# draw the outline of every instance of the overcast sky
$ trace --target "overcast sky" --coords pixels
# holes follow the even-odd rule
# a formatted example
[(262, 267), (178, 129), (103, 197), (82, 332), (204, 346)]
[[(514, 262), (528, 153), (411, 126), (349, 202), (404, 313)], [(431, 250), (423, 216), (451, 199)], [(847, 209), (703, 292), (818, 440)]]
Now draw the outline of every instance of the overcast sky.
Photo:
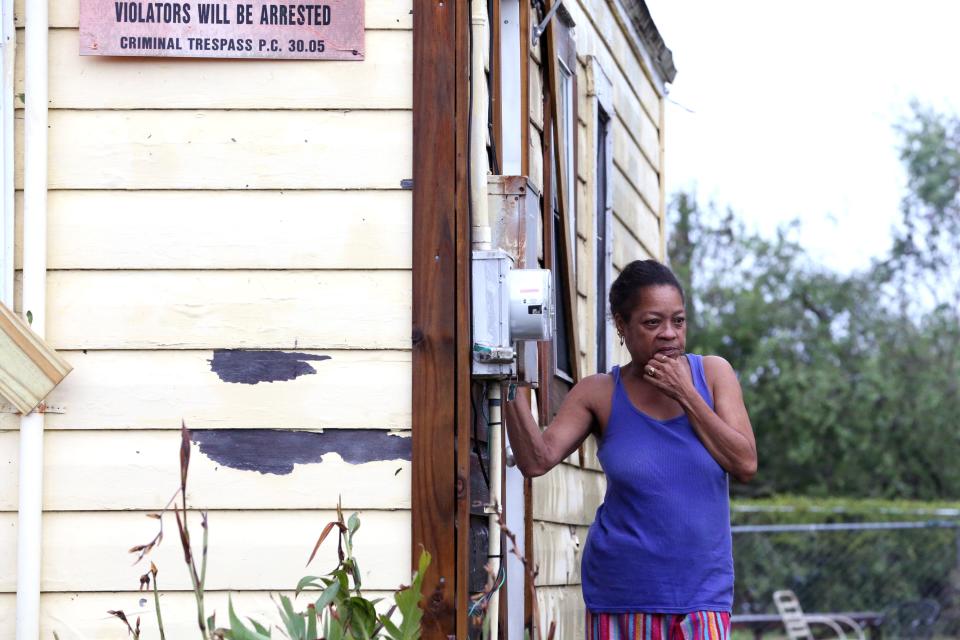
[(669, 95), (666, 124), (666, 173), (668, 192), (695, 186), (700, 197), (733, 207), (749, 224), (767, 233), (796, 216), (803, 222), (802, 242), (818, 260), (842, 271), (862, 267), (889, 247), (890, 228), (897, 220), (906, 179), (897, 156), (898, 137), (892, 126), (908, 112), (911, 98), (956, 112), (960, 106), (960, 4), (954, 0), (913, 0), (909, 2), (846, 0), (791, 2), (779, 0), (645, 0), (667, 45), (672, 49), (678, 73)]

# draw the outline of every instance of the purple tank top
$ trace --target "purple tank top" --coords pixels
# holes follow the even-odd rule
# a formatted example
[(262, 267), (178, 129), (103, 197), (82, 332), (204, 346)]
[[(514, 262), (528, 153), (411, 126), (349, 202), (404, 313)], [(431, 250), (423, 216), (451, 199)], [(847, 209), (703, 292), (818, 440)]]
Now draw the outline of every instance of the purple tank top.
[[(619, 366), (611, 371), (615, 381), (610, 418), (597, 452), (608, 484), (605, 497), (590, 528), (582, 559), (582, 587), (586, 607), (593, 612), (689, 613), (695, 611), (731, 611), (734, 582), (727, 474), (698, 439), (685, 413), (661, 422), (639, 411), (629, 399), (620, 379)], [(695, 387), (712, 409), (713, 403), (703, 372), (702, 356), (687, 353)]]

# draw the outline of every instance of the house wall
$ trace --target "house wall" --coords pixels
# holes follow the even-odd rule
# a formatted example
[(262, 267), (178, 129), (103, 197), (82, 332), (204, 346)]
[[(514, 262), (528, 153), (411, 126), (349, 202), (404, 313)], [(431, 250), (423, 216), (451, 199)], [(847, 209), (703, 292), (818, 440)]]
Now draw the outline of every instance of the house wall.
[[(612, 184), (612, 278), (632, 259), (662, 258), (663, 226), (661, 96), (643, 62), (630, 47), (631, 34), (618, 19), (617, 0), (580, 0), (564, 3), (575, 24), (573, 31), (578, 60), (578, 147), (576, 204), (578, 324), (582, 375), (596, 373), (596, 296), (607, 294), (596, 289), (596, 126), (598, 71), (609, 80), (613, 168), (608, 177)], [(584, 638), (584, 607), (581, 593), (580, 560), (588, 529), (603, 498), (606, 486), (596, 454), (596, 441), (591, 436), (584, 445), (582, 460), (576, 451), (556, 469), (533, 481), (534, 553), (540, 572), (536, 581), (543, 630), (552, 621), (557, 622), (557, 639)], [(530, 154), (532, 175), (541, 185), (543, 128), (542, 97), (543, 86), (539, 48), (531, 49)], [(630, 355), (615, 344), (613, 363), (627, 363)], [(611, 321), (606, 332), (610, 341), (617, 338)]]
[[(189, 486), (191, 507), (210, 511), (209, 602), (223, 624), (228, 588), (241, 614), (275, 613), (266, 593), (292, 589), (304, 574), (328, 571), (336, 557), (330, 540), (308, 570), (304, 563), (339, 499), (347, 513), (359, 509), (362, 522), (356, 545), (365, 587), (383, 593), (410, 579), (410, 344), (411, 192), (400, 187), (411, 175), (412, 1), (366, 0), (366, 60), (362, 62), (153, 59), (78, 57), (78, 0), (50, 2), (48, 340), (75, 368), (47, 402), (61, 412), (46, 415), (41, 632), (44, 638), (127, 638), (124, 626), (104, 612), (119, 608), (152, 624), (152, 600), (136, 590), (146, 564), (133, 565), (127, 549), (154, 537), (157, 523), (143, 515), (162, 508), (177, 487), (180, 420), (195, 431)], [(12, 621), (15, 606), (18, 415), (0, 413), (0, 617)], [(192, 598), (173, 519), (167, 518), (164, 543), (151, 556), (159, 569), (168, 638), (196, 634)], [(22, 94), (22, 1), (16, 9), (20, 44), (16, 94)], [(22, 188), (22, 157), (17, 157), (17, 189)], [(4, 626), (0, 640), (13, 639), (13, 625)], [(15, 142), (22, 151), (22, 117)]]

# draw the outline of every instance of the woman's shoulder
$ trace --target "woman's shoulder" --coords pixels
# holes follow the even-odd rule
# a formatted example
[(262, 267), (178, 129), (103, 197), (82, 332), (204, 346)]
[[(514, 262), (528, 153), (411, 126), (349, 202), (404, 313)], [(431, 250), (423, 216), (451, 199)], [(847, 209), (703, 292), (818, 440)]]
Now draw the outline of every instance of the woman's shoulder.
[(730, 376), (736, 378), (735, 372), (732, 366), (726, 359), (721, 356), (715, 355), (705, 355), (700, 356), (705, 377), (708, 383), (712, 385), (716, 382)]
[(614, 375), (612, 373), (598, 373), (589, 375), (583, 378), (577, 383), (576, 387), (580, 387), (585, 391), (594, 391), (608, 389), (612, 389), (615, 383)]
[(615, 382), (615, 377), (610, 373), (596, 373), (583, 378), (573, 387), (577, 394), (589, 404), (600, 403), (608, 403), (614, 388)]

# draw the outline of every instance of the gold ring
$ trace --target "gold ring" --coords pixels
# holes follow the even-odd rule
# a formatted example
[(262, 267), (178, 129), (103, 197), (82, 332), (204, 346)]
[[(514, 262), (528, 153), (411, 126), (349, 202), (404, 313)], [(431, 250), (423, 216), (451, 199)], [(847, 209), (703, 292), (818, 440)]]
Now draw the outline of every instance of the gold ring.
[(656, 375), (656, 371), (657, 371), (654, 367), (650, 366), (652, 367), (648, 367), (648, 371), (649, 375), (654, 376)]

